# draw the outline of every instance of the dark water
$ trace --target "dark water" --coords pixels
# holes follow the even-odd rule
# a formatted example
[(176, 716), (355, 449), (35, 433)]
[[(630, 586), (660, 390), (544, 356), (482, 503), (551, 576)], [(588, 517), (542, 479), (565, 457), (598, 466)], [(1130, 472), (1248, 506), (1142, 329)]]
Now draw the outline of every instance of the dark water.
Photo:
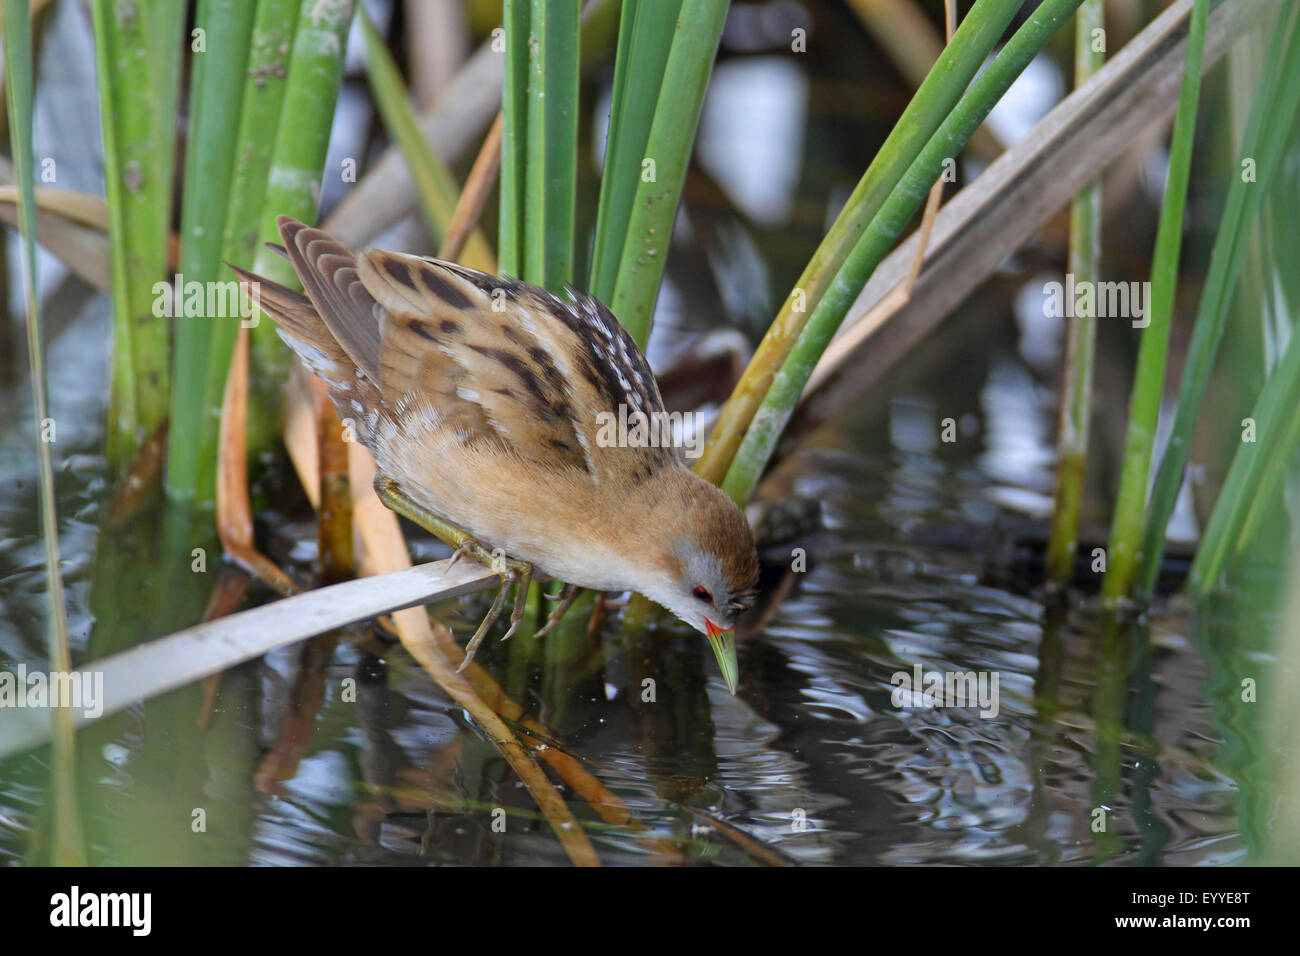
[[(1051, 489), (1048, 412), (1035, 407), (1035, 385), (1008, 337), (962, 389), (976, 396), (955, 442), (941, 443), (935, 404), (953, 401), (949, 368), (903, 374), (818, 432), (768, 481), (766, 527), (785, 529), (764, 553), (773, 562), (803, 550), (806, 572), (768, 575), (785, 596), (741, 646), (741, 694), (729, 697), (703, 640), (670, 627), (629, 645), (612, 620), (591, 640), (578, 622), (540, 641), (527, 637), (489, 647), (482, 658), (507, 692), (637, 818), (639, 829), (607, 822), (566, 786), (560, 788), (606, 862), (827, 863), (1234, 863), (1246, 857), (1231, 744), (1235, 731), (1216, 720), (1205, 654), (1188, 619), (1170, 613), (1131, 633), (1108, 634), (1086, 598), (1063, 615), (1050, 615), (1021, 580), (1020, 555), (1034, 552), (1032, 506)], [(138, 708), (80, 736), (80, 796), (94, 862), (371, 863), (562, 863), (564, 853), (497, 752), (400, 647), (386, 648), (367, 630), (287, 648), (224, 674), (205, 727), (203, 692), (191, 687)], [(66, 543), (94, 542), (93, 530), (68, 518), (65, 543), (76, 648), (159, 634), (158, 615), (182, 618), (204, 603), (218, 570), (186, 592), (170, 589), (166, 551), (152, 530), (117, 535), (112, 546), (151, 554), (156, 565), (134, 576), (89, 564)], [(43, 751), (0, 764), (0, 855), (13, 862), (41, 843), (46, 765)], [(42, 664), (40, 628), (16, 613), (39, 606), (38, 544), (29, 534), (6, 539), (4, 662)], [(998, 679), (997, 709), (895, 707), (892, 675), (924, 671), (983, 672)], [(61, 477), (62, 514), (94, 513), (107, 488), (94, 469), (67, 468)], [(302, 532), (287, 558), (311, 561), (310, 524), (279, 527), (273, 540)], [(451, 621), (463, 636), (482, 607), (481, 595)], [(646, 675), (656, 680), (656, 701), (641, 700)], [(195, 810), (203, 810), (207, 833), (191, 832)], [(1106, 816), (1105, 832), (1093, 832), (1098, 807)], [(31, 500), (26, 484), (9, 508)]]

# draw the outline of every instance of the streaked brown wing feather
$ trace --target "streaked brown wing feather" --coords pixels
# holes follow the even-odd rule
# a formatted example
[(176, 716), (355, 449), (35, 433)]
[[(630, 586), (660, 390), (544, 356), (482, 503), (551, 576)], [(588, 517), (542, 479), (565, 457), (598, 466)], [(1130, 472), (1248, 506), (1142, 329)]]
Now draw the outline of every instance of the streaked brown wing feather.
[(277, 222), (289, 260), (302, 281), (304, 288), (333, 337), (352, 359), (358, 368), (373, 379), (378, 380), (380, 345), (379, 319), (374, 310), (374, 301), (358, 277), (353, 254), (325, 233), (286, 216), (279, 216)]
[(364, 441), (369, 442), (376, 420), (375, 411), (381, 403), (376, 381), (358, 375), (356, 363), (337, 341), (310, 298), (302, 293), (228, 263), (237, 276), (251, 288), (256, 288), (256, 304), (278, 324), (281, 337), (309, 369), (325, 383), (340, 415), (354, 425)]
[(473, 304), (500, 313), (518, 312), (526, 317), (521, 324), (535, 337), (576, 360), (583, 384), (590, 388), (599, 407), (615, 407), (620, 404), (649, 413), (665, 410), (657, 383), (643, 352), (609, 309), (592, 296), (568, 287), (568, 302), (540, 287), (484, 273), (458, 264), (425, 257), (400, 256), (404, 260), (432, 267), (422, 275), (464, 280), (460, 283), (448, 282), (454, 291), (474, 301), (473, 290), (483, 297)]
[(624, 473), (644, 481), (659, 469), (676, 461), (677, 454), (669, 444), (623, 447), (602, 442), (601, 414), (619, 419), (625, 412), (630, 420), (635, 412), (649, 417), (664, 416), (664, 407), (656, 381), (642, 351), (612, 313), (595, 298), (568, 288), (568, 302), (534, 285), (520, 287), (520, 301), (564, 357), (575, 406), (583, 409), (582, 426), (599, 472)]
[(437, 261), (371, 249), (358, 258), (358, 274), (385, 313), (379, 382), (389, 405), (429, 404), (441, 414), (445, 426), (455, 427), (462, 442), (494, 441), (505, 451), (551, 465), (590, 470), (592, 461), (579, 428), (572, 393), (545, 340), (514, 305), (495, 309), (492, 296), (461, 273)]
[[(598, 479), (605, 474), (632, 473), (646, 477), (675, 458), (668, 447), (607, 448), (598, 440), (601, 412), (663, 414), (663, 402), (645, 357), (615, 317), (594, 298), (569, 289), (567, 301), (539, 288), (438, 260), (374, 250), (355, 256), (323, 232), (284, 216), (277, 219), (287, 256), (301, 278), (308, 298), (292, 293), (280, 300), (286, 330), (296, 323), (309, 345), (325, 354), (327, 365), (344, 353), (356, 370), (372, 407), (396, 423), (434, 429), (463, 443), (491, 442), (503, 451), (551, 466), (578, 468)], [(340, 382), (336, 401), (358, 398), (355, 388)], [(328, 335), (309, 321), (308, 302), (315, 310)]]
[(358, 268), (369, 290), (383, 306), (415, 308), (424, 325), (413, 326), (415, 332), (455, 358), (469, 373), (465, 387), (474, 389), (489, 419), (500, 427), (517, 453), (543, 461), (563, 460), (597, 475), (630, 470), (646, 477), (675, 458), (671, 447), (616, 448), (600, 444), (598, 412), (619, 415), (619, 406), (651, 415), (665, 411), (658, 387), (642, 352), (610, 311), (592, 297), (570, 289), (566, 301), (541, 288), (434, 259), (373, 251), (361, 255)]
[(555, 336), (567, 342), (578, 363), (579, 379), (592, 389), (595, 400), (591, 405), (616, 411), (619, 404), (646, 414), (661, 413), (665, 410), (655, 378), (642, 351), (612, 312), (595, 298), (572, 288), (567, 289), (569, 302), (535, 286), (525, 286), (526, 295), (537, 313), (549, 319)]
[(338, 344), (319, 315), (314, 304), (306, 295), (234, 265), (226, 263), (250, 290), (256, 290), (256, 304), (269, 314), (285, 334), (316, 351), (328, 360), (351, 366), (352, 361)]
[(529, 315), (544, 335), (576, 360), (581, 381), (574, 383), (589, 387), (594, 401), (591, 407), (616, 407), (621, 404), (650, 413), (665, 410), (656, 381), (643, 352), (611, 311), (594, 297), (568, 286), (567, 301), (540, 287), (491, 275), (457, 264), (427, 258), (422, 260), (463, 279), (500, 303), (515, 303)]

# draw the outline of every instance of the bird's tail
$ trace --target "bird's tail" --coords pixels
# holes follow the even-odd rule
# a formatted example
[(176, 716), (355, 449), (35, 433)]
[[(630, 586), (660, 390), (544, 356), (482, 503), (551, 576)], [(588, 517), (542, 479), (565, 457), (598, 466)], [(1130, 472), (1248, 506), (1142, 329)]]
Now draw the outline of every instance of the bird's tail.
[(356, 378), (356, 366), (348, 354), (339, 344), (319, 315), (313, 302), (304, 294), (227, 262), (240, 279), (253, 305), (266, 313), (277, 325), (280, 336), (310, 370), (323, 380), (332, 390), (349, 389)]

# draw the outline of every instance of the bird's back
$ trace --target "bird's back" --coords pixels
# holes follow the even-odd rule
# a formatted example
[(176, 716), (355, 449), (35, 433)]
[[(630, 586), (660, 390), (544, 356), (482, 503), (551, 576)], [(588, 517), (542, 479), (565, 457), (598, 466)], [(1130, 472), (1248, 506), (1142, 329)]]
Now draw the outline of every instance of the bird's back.
[[(279, 325), (283, 339), (326, 384), (342, 417), (353, 419), (362, 441), (375, 453), (377, 464), (429, 508), (453, 521), (474, 510), (469, 475), (458, 475), (456, 462), (512, 469), (523, 492), (562, 480), (564, 487), (607, 491), (647, 481), (664, 467), (681, 467), (675, 451), (664, 442), (631, 446), (610, 440), (606, 423), (624, 417), (663, 418), (663, 402), (643, 353), (608, 309), (590, 296), (570, 290), (567, 300), (537, 287), (437, 260), (378, 250), (353, 254), (325, 233), (288, 217), (278, 219), (285, 253), (303, 283), (306, 296), (237, 269), (245, 280), (260, 282), (262, 305)], [(416, 484), (443, 486), (421, 490)]]

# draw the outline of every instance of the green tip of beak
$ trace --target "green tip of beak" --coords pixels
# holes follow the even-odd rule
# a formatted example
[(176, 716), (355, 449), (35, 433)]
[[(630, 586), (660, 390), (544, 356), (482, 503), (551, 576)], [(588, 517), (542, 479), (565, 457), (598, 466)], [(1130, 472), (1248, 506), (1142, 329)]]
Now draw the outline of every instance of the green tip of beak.
[(730, 693), (734, 696), (737, 692), (739, 671), (738, 662), (734, 639), (734, 629), (724, 631), (713, 626), (712, 622), (708, 622), (708, 638), (718, 662), (721, 672)]

